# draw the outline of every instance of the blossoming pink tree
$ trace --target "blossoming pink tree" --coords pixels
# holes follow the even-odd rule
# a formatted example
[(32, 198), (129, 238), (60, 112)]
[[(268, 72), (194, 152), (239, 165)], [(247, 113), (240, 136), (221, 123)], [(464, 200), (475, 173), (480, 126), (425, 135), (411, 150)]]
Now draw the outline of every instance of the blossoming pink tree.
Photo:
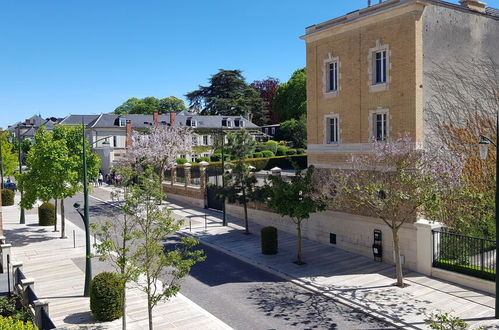
[(322, 181), (319, 186), (328, 187), (329, 191), (324, 191), (330, 198), (333, 208), (338, 210), (380, 218), (392, 231), (394, 246), (397, 282), (396, 286), (404, 287), (402, 267), (400, 260), (399, 229), (407, 222), (416, 221), (418, 217), (424, 214), (425, 210), (437, 207), (439, 197), (447, 191), (458, 178), (460, 174), (460, 165), (441, 157), (435, 153), (430, 153), (416, 147), (415, 143), (407, 135), (392, 141), (377, 141), (373, 143), (373, 152), (360, 156), (352, 157), (349, 170), (335, 172), (324, 175), (324, 171), (317, 179)]
[(192, 129), (187, 127), (181, 127), (157, 126), (146, 132), (134, 132), (132, 138), (133, 142), (132, 147), (128, 150), (130, 156), (140, 163), (144, 163), (154, 166), (158, 172), (160, 187), (163, 181), (165, 171), (172, 168), (180, 154), (189, 154), (192, 152), (193, 140), (194, 135)]

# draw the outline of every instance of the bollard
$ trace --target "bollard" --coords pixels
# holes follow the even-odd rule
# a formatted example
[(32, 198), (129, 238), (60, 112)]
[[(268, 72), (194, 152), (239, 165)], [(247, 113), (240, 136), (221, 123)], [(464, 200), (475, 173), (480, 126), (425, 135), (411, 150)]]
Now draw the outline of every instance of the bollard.
[(76, 247), (75, 232), (75, 230), (73, 230), (73, 231), (73, 243), (75, 249)]
[(205, 220), (205, 230), (207, 230), (207, 216), (206, 212), (204, 216)]
[(192, 227), (191, 218), (189, 218), (189, 230), (192, 231)]

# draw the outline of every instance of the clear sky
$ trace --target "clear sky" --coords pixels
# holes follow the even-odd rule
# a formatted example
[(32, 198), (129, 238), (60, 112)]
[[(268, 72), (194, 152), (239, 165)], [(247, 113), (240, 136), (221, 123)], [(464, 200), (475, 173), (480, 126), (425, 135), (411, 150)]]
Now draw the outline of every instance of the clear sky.
[[(181, 0), (0, 0), (0, 128), (38, 113), (45, 117), (63, 117), (69, 113), (96, 114), (111, 111), (128, 98), (149, 96), (162, 97), (173, 95), (179, 97), (195, 89), (219, 69), (241, 69), (248, 82), (270, 76), (286, 81), (295, 69), (305, 66), (305, 42), (299, 39), (307, 26), (327, 20), (366, 6), (367, 0)], [(492, 7), (499, 7), (499, 0), (484, 0)]]

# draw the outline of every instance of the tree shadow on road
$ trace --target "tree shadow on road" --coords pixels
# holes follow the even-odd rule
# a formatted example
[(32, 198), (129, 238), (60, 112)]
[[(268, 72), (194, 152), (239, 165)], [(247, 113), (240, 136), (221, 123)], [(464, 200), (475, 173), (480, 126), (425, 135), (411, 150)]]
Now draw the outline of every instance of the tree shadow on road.
[(250, 290), (249, 300), (268, 316), (284, 319), (290, 326), (308, 329), (343, 329), (347, 328), (364, 329), (386, 329), (390, 327), (357, 310), (353, 310), (321, 295), (301, 289), (290, 283), (277, 284), (267, 284), (256, 287)]

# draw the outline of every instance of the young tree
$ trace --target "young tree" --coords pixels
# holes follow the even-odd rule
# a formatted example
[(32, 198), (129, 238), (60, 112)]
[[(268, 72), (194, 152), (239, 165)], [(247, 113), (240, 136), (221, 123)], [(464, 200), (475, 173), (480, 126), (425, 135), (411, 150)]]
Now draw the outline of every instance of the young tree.
[(162, 200), (164, 195), (157, 185), (157, 176), (151, 169), (146, 169), (140, 178), (141, 190), (134, 190), (132, 197), (137, 208), (133, 216), (133, 220), (137, 226), (141, 238), (137, 242), (133, 258), (138, 266), (139, 272), (144, 275), (145, 281), (139, 278), (136, 282), (140, 290), (146, 293), (149, 323), (149, 329), (153, 330), (152, 316), (153, 308), (160, 302), (177, 294), (180, 289), (180, 280), (187, 275), (194, 264), (205, 259), (203, 250), (192, 250), (199, 242), (190, 237), (183, 238), (181, 246), (165, 252), (163, 240), (180, 229), (179, 223), (170, 215), (171, 211), (158, 205), (157, 201)]
[(176, 163), (176, 159), (182, 154), (189, 154), (192, 152), (193, 134), (191, 128), (174, 126), (172, 127), (162, 126), (153, 127), (149, 132), (142, 133), (134, 132), (133, 138), (133, 145), (128, 154), (137, 161), (154, 166), (158, 172), (159, 187), (161, 188), (165, 171), (171, 168)]
[(263, 106), (263, 102), (257, 91), (247, 84), (240, 70), (222, 70), (210, 77), (210, 86), (199, 86), (199, 89), (185, 95), (190, 102), (190, 106), (196, 109), (203, 115), (222, 115), (243, 116), (250, 114), (257, 118), (262, 117)]
[(176, 112), (180, 111), (187, 110), (186, 105), (185, 107), (184, 101), (174, 96), (170, 96), (158, 100), (158, 110), (162, 113)]
[(294, 72), (288, 82), (282, 84), (278, 87), (274, 101), (274, 108), (277, 113), (277, 116), (281, 122), (291, 119), (299, 119), (307, 113), (306, 96), (306, 73), (305, 69), (299, 69)]
[(119, 188), (112, 196), (113, 200), (122, 202), (120, 206), (122, 212), (121, 216), (113, 218), (112, 221), (107, 221), (103, 224), (91, 224), (93, 230), (98, 236), (101, 242), (100, 244), (96, 244), (96, 251), (101, 261), (109, 261), (121, 276), (123, 281), (123, 292), (122, 329), (126, 330), (126, 285), (129, 281), (137, 279), (138, 273), (138, 266), (134, 256), (134, 248), (142, 235), (138, 229), (137, 224), (134, 218), (138, 211), (139, 206), (135, 197), (142, 192), (139, 187), (132, 182), (137, 173), (132, 170), (131, 167), (119, 167), (116, 172), (124, 179), (120, 183)]
[(226, 188), (224, 193), (228, 197), (229, 201), (237, 201), (243, 204), (244, 209), (245, 227), (245, 233), (249, 235), (249, 228), (247, 208), (247, 204), (252, 198), (252, 196), (256, 182), (256, 178), (252, 175), (248, 164), (245, 163), (246, 158), (254, 152), (257, 144), (253, 137), (249, 134), (247, 130), (243, 129), (239, 132), (235, 133), (229, 133), (227, 137), (228, 142), (226, 146), (226, 151), (235, 161), (232, 172), (226, 175)]
[(293, 143), (294, 148), (305, 148), (307, 144), (307, 136), (306, 119), (304, 115), (298, 120), (292, 119), (282, 122), (279, 128), (277, 139), (281, 140), (290, 141)]
[(13, 147), (9, 140), (9, 132), (4, 132), (0, 134), (0, 148), (2, 148), (1, 153), (2, 157), (1, 161), (3, 166), (3, 176), (9, 176), (13, 175), (15, 171), (18, 167), (18, 163), (17, 154), (13, 151)]
[(263, 101), (264, 107), (264, 111), (261, 118), (257, 117), (253, 117), (253, 122), (258, 125), (271, 124), (278, 124), (278, 119), (276, 113), (274, 110), (274, 100), (276, 95), (277, 89), (280, 83), (278, 79), (273, 77), (269, 77), (264, 80), (257, 80), (251, 83), (251, 87), (255, 88), (259, 93)]
[(397, 286), (404, 287), (403, 274), (400, 259), (399, 230), (405, 223), (417, 220), (418, 215), (435, 207), (435, 203), (439, 196), (446, 194), (447, 190), (451, 183), (456, 181), (460, 173), (460, 166), (440, 159), (434, 154), (427, 153), (421, 149), (416, 149), (416, 145), (407, 135), (392, 141), (377, 141), (373, 143), (373, 152), (360, 156), (353, 156), (348, 170), (334, 173), (329, 180), (327, 171), (322, 172), (326, 176), (318, 177), (317, 186), (330, 189), (332, 187), (334, 191), (324, 191), (325, 194), (330, 193), (333, 208), (351, 213), (377, 217), (381, 219), (392, 231), (396, 269)]
[(296, 175), (292, 177), (290, 181), (286, 181), (282, 176), (269, 176), (270, 182), (264, 189), (264, 195), (267, 206), (275, 212), (281, 215), (290, 217), (296, 226), (297, 232), (297, 257), (295, 263), (299, 265), (305, 264), (302, 260), (302, 244), (301, 227), (303, 220), (308, 219), (311, 213), (317, 212), (325, 210), (326, 204), (323, 198), (319, 193), (318, 187), (313, 181), (314, 167), (310, 166), (304, 175), (301, 171), (297, 171)]

